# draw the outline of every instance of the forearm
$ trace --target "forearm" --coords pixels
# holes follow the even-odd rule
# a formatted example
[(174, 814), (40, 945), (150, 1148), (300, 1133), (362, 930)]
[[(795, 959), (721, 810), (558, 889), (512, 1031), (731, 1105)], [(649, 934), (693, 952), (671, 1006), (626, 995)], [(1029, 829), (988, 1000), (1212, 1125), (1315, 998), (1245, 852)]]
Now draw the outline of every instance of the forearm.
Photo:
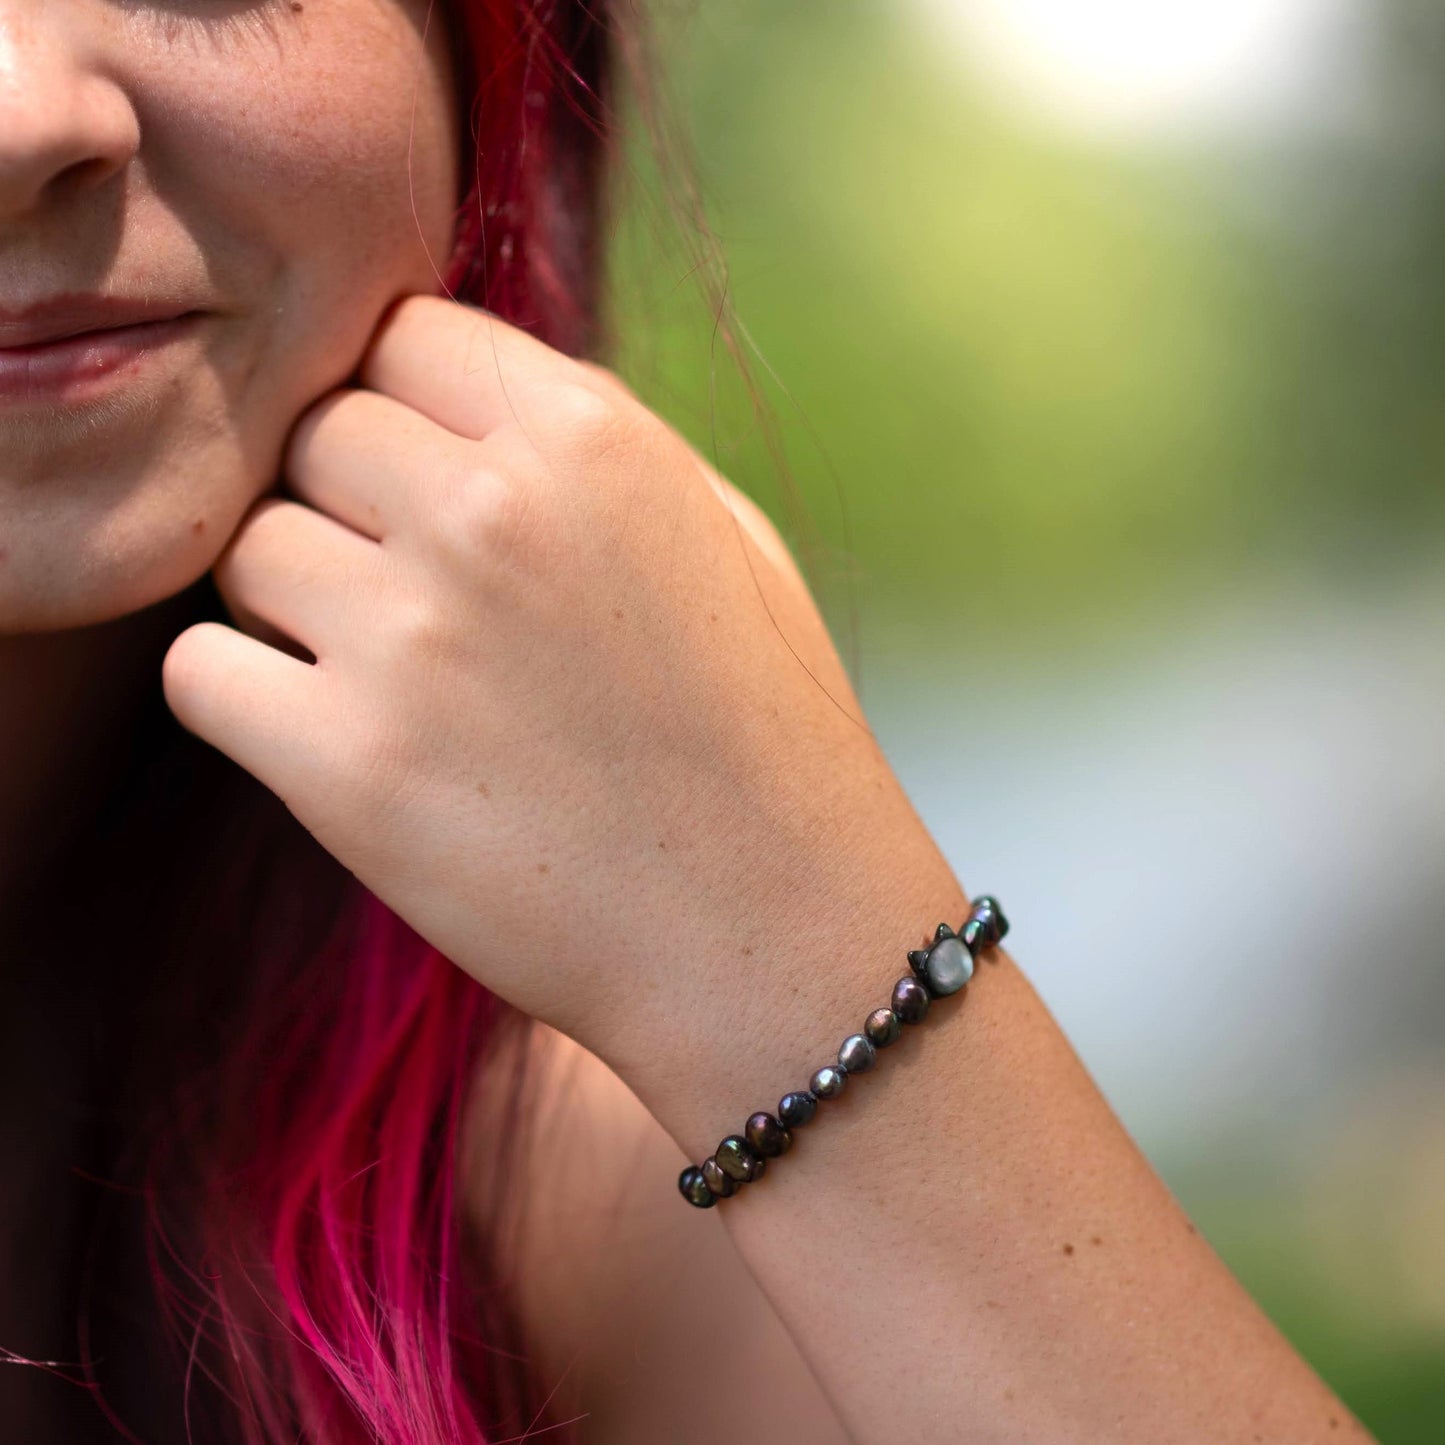
[[(971, 1441), (1126, 1442), (1329, 1441), (1369, 1438), (1235, 1281), (1134, 1145), (1022, 973), (1000, 949), (984, 957), (964, 993), (942, 1000), (806, 1126), (762, 1177), (696, 1220), (702, 1230), (719, 1216), (860, 1445)], [(805, 1087), (809, 1076), (889, 993), (908, 948), (923, 945), (939, 920), (959, 925), (967, 903), (941, 862), (844, 918), (831, 914), (825, 941), (798, 935), (769, 989), (763, 969), (724, 1034), (735, 1039), (729, 1061), (650, 1091), (649, 1104), (696, 1162), (788, 1089)]]

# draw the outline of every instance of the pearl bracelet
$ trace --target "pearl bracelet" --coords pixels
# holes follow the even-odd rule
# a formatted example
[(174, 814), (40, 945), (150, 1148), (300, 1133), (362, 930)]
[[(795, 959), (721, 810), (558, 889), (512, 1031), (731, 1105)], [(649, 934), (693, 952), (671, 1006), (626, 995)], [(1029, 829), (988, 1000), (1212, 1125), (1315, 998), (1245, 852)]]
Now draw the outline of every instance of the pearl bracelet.
[(807, 1089), (784, 1094), (774, 1115), (763, 1110), (748, 1117), (743, 1134), (728, 1135), (702, 1166), (688, 1165), (679, 1176), (678, 1186), (685, 1200), (704, 1209), (763, 1176), (767, 1160), (784, 1154), (792, 1147), (792, 1129), (812, 1121), (820, 1101), (840, 1097), (850, 1075), (870, 1071), (877, 1061), (877, 1051), (898, 1040), (904, 1024), (917, 1024), (926, 1017), (932, 999), (960, 992), (972, 976), (977, 955), (1003, 940), (1009, 925), (996, 899), (983, 895), (974, 902), (959, 932), (940, 923), (930, 946), (907, 953), (911, 972), (895, 982), (890, 1005), (869, 1013), (862, 1032), (848, 1036), (838, 1050), (837, 1063), (823, 1066), (814, 1073)]

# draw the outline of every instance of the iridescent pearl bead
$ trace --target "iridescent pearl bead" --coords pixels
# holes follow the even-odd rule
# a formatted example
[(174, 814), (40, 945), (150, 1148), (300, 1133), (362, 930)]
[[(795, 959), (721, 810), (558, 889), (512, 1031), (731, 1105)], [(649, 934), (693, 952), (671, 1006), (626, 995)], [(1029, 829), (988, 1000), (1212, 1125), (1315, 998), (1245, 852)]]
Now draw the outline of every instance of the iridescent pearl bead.
[(732, 1135), (724, 1139), (715, 1151), (714, 1157), (721, 1170), (737, 1182), (744, 1183), (757, 1179), (764, 1173), (765, 1161), (742, 1136)]
[(766, 1158), (779, 1156), (787, 1152), (792, 1143), (791, 1133), (772, 1115), (762, 1110), (750, 1116), (745, 1125), (745, 1137), (757, 1154)]
[(914, 976), (922, 983), (927, 984), (927, 970), (928, 948), (924, 948), (909, 951), (907, 956), (910, 967)]
[(817, 1070), (810, 1081), (810, 1090), (818, 1099), (831, 1099), (840, 1095), (844, 1090), (847, 1079), (846, 1071), (840, 1067), (829, 1065)]
[(991, 896), (985, 895), (975, 900), (970, 911), (970, 915), (962, 930), (971, 952), (976, 955), (981, 950), (997, 945), (1007, 935), (1009, 924), (996, 899)]
[(859, 1033), (848, 1036), (840, 1047), (838, 1056), (839, 1066), (849, 1074), (857, 1074), (871, 1070), (876, 1063), (877, 1057), (875, 1046), (864, 1034)]
[(928, 987), (936, 996), (948, 996), (962, 989), (972, 975), (975, 961), (962, 939), (952, 934), (938, 939), (928, 950), (925, 966)]
[(865, 1024), (864, 1031), (870, 1041), (878, 1048), (886, 1047), (896, 1041), (901, 1035), (901, 1022), (891, 1008), (880, 1008), (869, 1014)]
[(738, 1186), (736, 1181), (722, 1170), (715, 1158), (710, 1157), (701, 1164), (701, 1172), (708, 1189), (716, 1198), (727, 1198), (734, 1194)]
[(816, 1096), (809, 1091), (795, 1091), (787, 1094), (781, 1099), (778, 1108), (778, 1116), (782, 1123), (791, 1129), (808, 1123), (815, 1115), (818, 1101)]
[(891, 1008), (903, 1024), (920, 1023), (926, 1016), (929, 1008), (930, 996), (926, 987), (918, 978), (910, 975), (899, 978), (892, 991)]
[(705, 1181), (702, 1170), (698, 1166), (690, 1165), (681, 1172), (679, 1179), (679, 1188), (684, 1197), (693, 1205), (704, 1208), (711, 1207), (715, 1204), (715, 1197)]

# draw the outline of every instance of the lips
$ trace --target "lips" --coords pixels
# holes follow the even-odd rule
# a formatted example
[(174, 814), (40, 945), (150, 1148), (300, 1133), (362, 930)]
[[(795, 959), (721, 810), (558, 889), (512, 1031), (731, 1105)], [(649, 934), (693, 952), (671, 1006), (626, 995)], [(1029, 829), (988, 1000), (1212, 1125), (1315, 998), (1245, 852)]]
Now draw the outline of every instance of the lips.
[(53, 298), (24, 308), (0, 306), (0, 404), (55, 406), (88, 401), (146, 370), (152, 370), (173, 343), (188, 335), (201, 320), (202, 312), (174, 302), (99, 296), (69, 296)]
[(166, 301), (108, 296), (71, 294), (47, 299), (23, 307), (0, 304), (0, 353), (43, 346), (89, 333), (123, 329), (177, 319), (191, 310), (189, 306)]

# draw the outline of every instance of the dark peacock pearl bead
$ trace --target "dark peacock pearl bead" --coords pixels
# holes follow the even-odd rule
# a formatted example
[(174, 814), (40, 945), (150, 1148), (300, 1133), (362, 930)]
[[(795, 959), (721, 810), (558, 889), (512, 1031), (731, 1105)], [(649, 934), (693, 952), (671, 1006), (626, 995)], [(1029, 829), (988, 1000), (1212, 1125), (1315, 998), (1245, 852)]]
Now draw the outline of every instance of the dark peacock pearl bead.
[(986, 908), (990, 914), (989, 937), (990, 945), (995, 945), (1001, 942), (1009, 930), (1009, 923), (998, 902), (993, 896), (984, 895), (975, 901), (975, 912)]
[(746, 1183), (761, 1177), (765, 1169), (765, 1161), (742, 1136), (732, 1135), (724, 1139), (715, 1151), (714, 1157), (722, 1171), (739, 1183)]
[(756, 1153), (765, 1158), (777, 1157), (787, 1152), (792, 1144), (792, 1136), (788, 1129), (772, 1115), (763, 1110), (750, 1116), (745, 1125), (745, 1137)]
[(891, 1008), (903, 1024), (920, 1023), (926, 1016), (929, 1008), (930, 996), (926, 987), (917, 977), (905, 976), (897, 981), (892, 991)]
[(738, 1186), (737, 1182), (722, 1170), (715, 1158), (710, 1157), (701, 1164), (701, 1172), (708, 1189), (716, 1198), (727, 1198), (734, 1194)]
[(974, 955), (999, 943), (1008, 932), (1008, 922), (996, 900), (990, 896), (984, 895), (975, 900), (962, 930), (962, 935), (970, 953)]
[(705, 1181), (702, 1170), (698, 1166), (688, 1165), (679, 1176), (679, 1188), (684, 1197), (693, 1205), (704, 1208), (711, 1207), (715, 1204), (715, 1197)]
[(864, 1031), (870, 1041), (878, 1048), (886, 1047), (896, 1041), (901, 1035), (901, 1022), (891, 1008), (880, 1008), (870, 1013), (865, 1023)]
[(823, 1066), (814, 1073), (807, 1088), (784, 1094), (774, 1114), (759, 1110), (748, 1118), (743, 1133), (728, 1136), (701, 1166), (688, 1165), (678, 1177), (679, 1190), (690, 1203), (703, 1209), (735, 1194), (740, 1186), (763, 1176), (767, 1159), (780, 1156), (792, 1148), (792, 1130), (813, 1120), (820, 1100), (836, 1098), (844, 1092), (849, 1074), (866, 1072), (876, 1066), (878, 1050), (898, 1041), (904, 1025), (924, 1021), (933, 999), (961, 991), (973, 975), (978, 954), (1002, 941), (1010, 926), (996, 899), (984, 894), (974, 901), (960, 930), (940, 922), (928, 947), (907, 952), (911, 973), (895, 981), (889, 1006), (873, 1010), (866, 1018), (862, 1032), (849, 1035), (839, 1047), (837, 1063)]
[(781, 1099), (778, 1108), (778, 1117), (783, 1124), (791, 1129), (808, 1123), (815, 1115), (818, 1101), (815, 1095), (806, 1090), (790, 1092)]
[(910, 967), (915, 977), (927, 985), (927, 964), (929, 951), (928, 947), (909, 951), (907, 956)]

